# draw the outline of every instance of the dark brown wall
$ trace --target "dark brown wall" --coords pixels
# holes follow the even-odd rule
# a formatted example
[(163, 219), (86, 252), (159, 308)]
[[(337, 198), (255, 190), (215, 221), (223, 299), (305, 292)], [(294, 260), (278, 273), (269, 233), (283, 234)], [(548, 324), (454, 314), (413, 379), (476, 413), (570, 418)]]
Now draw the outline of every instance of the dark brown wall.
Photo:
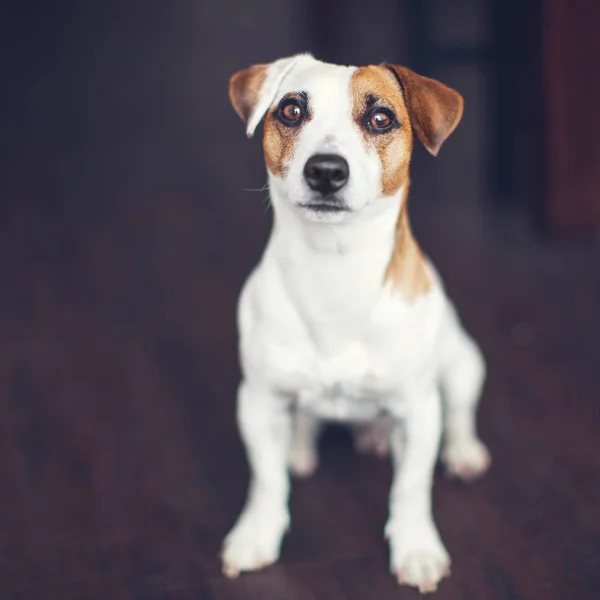
[(548, 219), (552, 230), (558, 234), (572, 236), (600, 233), (600, 37), (597, 32), (600, 21), (600, 3), (593, 0), (547, 0), (545, 20), (545, 56), (546, 146), (546, 186)]

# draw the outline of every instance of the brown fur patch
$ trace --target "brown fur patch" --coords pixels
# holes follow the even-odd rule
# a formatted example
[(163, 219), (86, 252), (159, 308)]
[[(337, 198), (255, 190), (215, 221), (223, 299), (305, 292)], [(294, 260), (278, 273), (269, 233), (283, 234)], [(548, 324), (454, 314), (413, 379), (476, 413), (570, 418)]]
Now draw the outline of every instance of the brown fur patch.
[[(422, 143), (431, 154), (437, 155), (443, 143), (458, 125), (463, 113), (463, 99), (456, 91), (435, 80), (423, 77), (404, 67), (390, 64), (387, 68), (393, 74), (402, 90), (403, 103), (411, 125)], [(427, 271), (424, 258), (411, 230), (407, 211), (408, 173), (406, 179), (406, 190), (396, 228), (396, 235), (394, 249), (386, 272), (385, 281), (391, 282), (392, 286), (400, 290), (409, 301), (427, 293), (433, 285)]]
[(257, 104), (261, 88), (266, 78), (268, 65), (254, 65), (254, 66), (236, 73), (231, 77), (229, 87), (229, 98), (234, 109), (239, 116), (243, 121), (247, 121), (249, 118), (255, 105)]
[(388, 69), (395, 75), (404, 93), (404, 100), (412, 126), (423, 144), (431, 154), (437, 155), (443, 143), (454, 130), (460, 121), (463, 113), (463, 98), (459, 93), (436, 80), (421, 76), (405, 67), (397, 65), (389, 65)]
[[(276, 117), (277, 109), (269, 111), (266, 117), (264, 126), (263, 149), (267, 168), (273, 175), (280, 176), (284, 174), (288, 165), (293, 158), (300, 133), (302, 131), (304, 124), (310, 120), (310, 112), (306, 114), (303, 122), (296, 127), (288, 127), (282, 124)], [(291, 92), (282, 98), (292, 97), (293, 98), (297, 96)]]
[[(387, 196), (395, 194), (404, 184), (405, 189), (401, 209), (396, 226), (394, 247), (385, 275), (385, 282), (389, 282), (395, 290), (399, 291), (406, 300), (413, 301), (419, 296), (427, 293), (431, 289), (432, 283), (428, 275), (422, 253), (413, 235), (408, 218), (407, 203), (409, 184), (409, 167), (413, 146), (413, 139), (410, 116), (397, 80), (388, 69), (378, 66), (371, 66), (358, 68), (353, 76), (351, 86), (353, 118), (363, 133), (365, 142), (377, 152), (382, 165), (382, 193)], [(383, 106), (392, 110), (400, 124), (398, 128), (382, 134), (371, 133), (364, 126), (365, 114), (374, 98), (376, 102), (372, 106)]]
[[(397, 192), (408, 178), (408, 172), (413, 140), (409, 117), (398, 83), (389, 70), (379, 66), (359, 67), (352, 76), (351, 86), (352, 108), (353, 118), (363, 135), (366, 144), (377, 152), (381, 163), (382, 171), (381, 184), (383, 195), (390, 196)], [(383, 134), (370, 133), (364, 126), (364, 120), (365, 114), (369, 107), (368, 102), (369, 98), (374, 98), (378, 101), (373, 105), (387, 107), (393, 111), (401, 126)]]
[(408, 193), (408, 184), (407, 184), (399, 217), (397, 222), (394, 248), (386, 271), (385, 282), (389, 282), (393, 289), (398, 290), (410, 303), (418, 297), (427, 293), (432, 288), (432, 282), (427, 272), (423, 255), (412, 233), (408, 217), (407, 205)]

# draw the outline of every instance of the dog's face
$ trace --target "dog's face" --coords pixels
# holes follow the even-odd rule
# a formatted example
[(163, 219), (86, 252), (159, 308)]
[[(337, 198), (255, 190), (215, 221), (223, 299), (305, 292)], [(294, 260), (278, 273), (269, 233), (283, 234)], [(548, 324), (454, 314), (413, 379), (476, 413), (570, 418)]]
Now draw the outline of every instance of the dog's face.
[(422, 77), (405, 68), (396, 65), (357, 67), (338, 66), (320, 62), (308, 55), (299, 55), (266, 65), (256, 65), (233, 76), (230, 83), (230, 98), (236, 111), (247, 123), (247, 133), (250, 138), (261, 119), (265, 118), (263, 147), (274, 198), (281, 199), (310, 220), (339, 222), (368, 209), (377, 211), (387, 197), (394, 196), (407, 183), (414, 131), (428, 150), (434, 155), (462, 117), (462, 98), (458, 93), (436, 81)]

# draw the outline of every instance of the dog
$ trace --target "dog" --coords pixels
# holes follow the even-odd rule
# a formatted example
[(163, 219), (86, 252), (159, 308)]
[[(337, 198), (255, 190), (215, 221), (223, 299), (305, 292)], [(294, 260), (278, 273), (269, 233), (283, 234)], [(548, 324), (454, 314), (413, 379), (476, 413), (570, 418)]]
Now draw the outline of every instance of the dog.
[(243, 287), (237, 308), (242, 378), (237, 397), (237, 422), (252, 474), (245, 507), (224, 542), (221, 555), (224, 575), (233, 577), (277, 562), (283, 537), (289, 526), (289, 474), (307, 478), (318, 468), (317, 439), (323, 422), (334, 421), (350, 423), (358, 450), (392, 455), (393, 474), (385, 536), (389, 541), (391, 571), (400, 583), (418, 588), (422, 593), (432, 591), (450, 571), (450, 559), (433, 519), (431, 501), (433, 474), (443, 436), (442, 459), (449, 474), (469, 480), (486, 472), (491, 458), (476, 429), (476, 411), (487, 368), (481, 351), (464, 329), (432, 263), (423, 255), (411, 231), (407, 210), (410, 165), (414, 134), (433, 156), (462, 119), (463, 99), (457, 91), (396, 64), (350, 67), (324, 63), (305, 53), (240, 70), (230, 78), (229, 95), (233, 108), (245, 122), (249, 138), (264, 118), (263, 146), (274, 220), (265, 252)]

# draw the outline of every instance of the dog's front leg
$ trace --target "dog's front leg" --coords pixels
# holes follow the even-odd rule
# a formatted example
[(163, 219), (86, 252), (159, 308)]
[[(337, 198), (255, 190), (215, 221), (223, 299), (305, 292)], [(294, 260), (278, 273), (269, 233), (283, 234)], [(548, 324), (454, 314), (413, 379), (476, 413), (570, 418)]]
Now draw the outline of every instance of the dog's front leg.
[(449, 573), (450, 559), (438, 533), (432, 514), (431, 502), (433, 475), (441, 436), (441, 402), (437, 389), (411, 398), (411, 407), (403, 428), (399, 422), (391, 434), (391, 446), (394, 463), (394, 475), (390, 497), (390, 512), (385, 531), (390, 544), (390, 567), (400, 583), (416, 587), (423, 593), (435, 590), (440, 580)]
[(241, 385), (238, 392), (238, 425), (246, 450), (251, 473), (249, 491), (245, 506), (236, 523), (224, 541), (222, 556), (224, 574), (235, 578), (240, 572), (256, 570), (273, 563), (278, 559), (283, 536), (289, 525), (289, 511), (288, 507), (289, 485), (287, 462), (291, 428), (291, 416), (284, 400), (272, 393), (265, 387), (253, 385), (246, 382)]

